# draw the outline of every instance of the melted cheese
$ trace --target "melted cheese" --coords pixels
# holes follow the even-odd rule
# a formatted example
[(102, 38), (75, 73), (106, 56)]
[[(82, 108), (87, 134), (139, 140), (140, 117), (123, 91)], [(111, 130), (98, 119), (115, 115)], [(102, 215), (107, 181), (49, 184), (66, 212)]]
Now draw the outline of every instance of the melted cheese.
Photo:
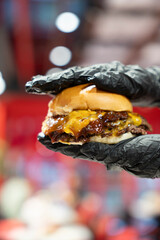
[(78, 111), (74, 111), (69, 114), (69, 118), (67, 122), (65, 123), (63, 128), (64, 132), (65, 132), (72, 135), (76, 135), (85, 127), (92, 121), (94, 121), (99, 118), (103, 116), (106, 113), (104, 112), (99, 113), (95, 111), (80, 110)]
[[(133, 125), (137, 126), (137, 127), (141, 125), (142, 121), (141, 116), (136, 113), (128, 113), (128, 119), (126, 121), (120, 120), (115, 121), (113, 124), (115, 127), (112, 129), (111, 130), (113, 136), (116, 136), (118, 132), (122, 130), (123, 129), (127, 128), (128, 126)], [(105, 132), (108, 133), (111, 131), (108, 129), (107, 128)]]
[[(104, 116), (106, 112), (105, 111), (99, 112), (88, 110), (76, 110), (78, 111), (73, 111), (66, 116), (60, 116), (56, 118), (46, 118), (46, 119), (43, 123), (42, 127), (42, 131), (47, 135), (52, 132), (62, 130), (62, 132), (76, 136), (80, 133), (82, 129), (86, 127), (89, 123), (103, 117)], [(128, 113), (128, 119), (126, 120), (119, 120), (112, 122), (111, 123), (111, 129), (106, 127), (105, 132), (106, 133), (110, 133), (111, 131), (114, 136), (117, 132), (123, 129), (132, 124), (136, 126), (137, 126), (141, 125), (142, 121), (140, 115), (139, 115), (135, 113)]]
[(130, 121), (132, 121), (134, 125), (139, 126), (142, 124), (142, 118), (140, 117), (141, 116), (136, 113), (128, 113), (129, 117), (133, 120)]

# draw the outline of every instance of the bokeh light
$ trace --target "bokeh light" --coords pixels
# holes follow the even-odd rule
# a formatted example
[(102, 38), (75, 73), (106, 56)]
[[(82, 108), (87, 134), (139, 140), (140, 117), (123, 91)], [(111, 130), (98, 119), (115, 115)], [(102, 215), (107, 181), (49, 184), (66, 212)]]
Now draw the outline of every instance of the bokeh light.
[(78, 28), (80, 24), (80, 20), (78, 16), (76, 14), (69, 12), (63, 12), (65, 13), (61, 13), (57, 18), (55, 23), (57, 28), (61, 31), (67, 33), (73, 32), (74, 31)]
[(1, 72), (0, 73), (0, 95), (3, 94), (6, 88), (6, 84), (4, 80)]
[(72, 57), (72, 53), (69, 48), (63, 46), (59, 46), (54, 48), (53, 48), (50, 53), (49, 58), (50, 60), (54, 65), (61, 66), (67, 65), (70, 61)]

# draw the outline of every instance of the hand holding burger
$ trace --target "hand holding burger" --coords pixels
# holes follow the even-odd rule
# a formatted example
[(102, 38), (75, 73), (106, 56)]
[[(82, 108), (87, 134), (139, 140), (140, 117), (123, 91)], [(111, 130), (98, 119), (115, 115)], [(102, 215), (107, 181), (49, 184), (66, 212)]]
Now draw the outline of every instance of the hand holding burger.
[(32, 81), (26, 84), (26, 91), (31, 93), (46, 94), (52, 94), (57, 96), (49, 103), (49, 110), (46, 118), (42, 126), (42, 132), (38, 137), (39, 141), (51, 150), (60, 152), (73, 157), (103, 162), (109, 170), (116, 165), (138, 176), (143, 177), (155, 178), (160, 176), (160, 139), (159, 135), (146, 135), (147, 131), (151, 131), (151, 127), (144, 118), (137, 114), (132, 112), (132, 105), (130, 101), (143, 105), (147, 104), (154, 105), (159, 104), (160, 100), (160, 69), (156, 67), (145, 69), (139, 67), (130, 65), (126, 66), (118, 62), (114, 62), (107, 64), (102, 64), (93, 66), (86, 68), (75, 67), (49, 76), (35, 76)]

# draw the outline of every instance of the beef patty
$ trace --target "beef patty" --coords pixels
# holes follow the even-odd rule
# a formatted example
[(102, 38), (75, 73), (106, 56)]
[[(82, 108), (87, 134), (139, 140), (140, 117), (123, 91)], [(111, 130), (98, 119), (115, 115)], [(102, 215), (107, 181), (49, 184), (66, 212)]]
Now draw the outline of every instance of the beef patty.
[[(101, 136), (102, 138), (108, 136), (119, 136), (125, 133), (129, 132), (135, 135), (142, 135), (147, 134), (147, 131), (152, 131), (150, 124), (142, 117), (136, 113), (132, 113), (125, 111), (120, 112), (110, 111), (92, 111), (90, 117), (85, 117), (84, 110), (78, 110), (70, 115), (66, 115), (62, 116), (58, 115), (57, 116), (47, 117), (43, 125), (44, 130), (46, 135), (50, 136), (52, 143), (60, 141), (65, 142), (82, 142), (84, 143), (89, 141), (90, 137), (95, 136)], [(84, 117), (81, 116), (84, 115)]]

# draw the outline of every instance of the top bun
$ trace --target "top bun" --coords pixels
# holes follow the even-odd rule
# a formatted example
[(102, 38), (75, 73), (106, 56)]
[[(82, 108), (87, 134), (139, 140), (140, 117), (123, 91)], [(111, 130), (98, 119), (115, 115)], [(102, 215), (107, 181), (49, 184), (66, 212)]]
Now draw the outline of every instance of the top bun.
[(84, 85), (80, 85), (65, 89), (60, 93), (53, 99), (50, 101), (49, 106), (49, 113), (52, 115), (62, 115), (67, 114), (72, 111), (75, 110), (98, 110), (119, 111), (128, 111), (132, 112), (132, 105), (130, 101), (124, 96), (99, 90), (96, 87), (96, 85), (82, 84)]

